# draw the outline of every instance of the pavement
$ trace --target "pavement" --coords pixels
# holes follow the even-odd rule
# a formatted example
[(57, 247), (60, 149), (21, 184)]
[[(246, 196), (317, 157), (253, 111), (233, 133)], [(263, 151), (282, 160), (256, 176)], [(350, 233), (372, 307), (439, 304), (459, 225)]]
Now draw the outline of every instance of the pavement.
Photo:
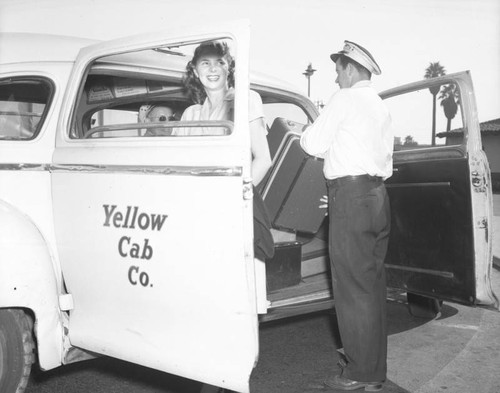
[[(445, 303), (440, 317), (407, 331), (389, 336), (388, 379), (399, 387), (413, 393), (433, 393), (437, 392), (458, 393), (500, 393), (500, 340), (499, 336), (500, 320), (500, 312), (449, 304)], [(495, 284), (495, 292), (500, 295), (500, 271), (494, 269), (492, 273)]]

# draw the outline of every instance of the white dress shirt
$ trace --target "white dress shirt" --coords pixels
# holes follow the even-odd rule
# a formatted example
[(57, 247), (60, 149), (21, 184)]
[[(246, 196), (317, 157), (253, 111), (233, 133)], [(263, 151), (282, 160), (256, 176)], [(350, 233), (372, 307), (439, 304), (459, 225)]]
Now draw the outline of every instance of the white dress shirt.
[(301, 146), (308, 154), (324, 158), (324, 174), (327, 179), (334, 179), (339, 177), (361, 175), (365, 174), (381, 177), (385, 180), (392, 175), (393, 132), (391, 117), (385, 104), (372, 87), (370, 80), (364, 80), (356, 83), (350, 88), (341, 89), (333, 95), (320, 115), (313, 124), (306, 129), (301, 137)]

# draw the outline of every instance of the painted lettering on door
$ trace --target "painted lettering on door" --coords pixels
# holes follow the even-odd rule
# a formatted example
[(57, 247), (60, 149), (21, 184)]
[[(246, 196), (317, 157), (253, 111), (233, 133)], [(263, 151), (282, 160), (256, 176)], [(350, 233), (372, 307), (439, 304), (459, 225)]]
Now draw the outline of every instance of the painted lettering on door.
[[(138, 229), (147, 232), (161, 232), (169, 215), (141, 211), (139, 206), (127, 206), (123, 209), (116, 205), (103, 204), (104, 218), (103, 227), (122, 229)], [(135, 260), (134, 264), (129, 267), (127, 277), (130, 284), (135, 286), (152, 287), (153, 283), (147, 271), (147, 266), (140, 262), (153, 260), (154, 254), (154, 249), (149, 238), (145, 237), (138, 238), (134, 238), (128, 235), (122, 235), (117, 244), (117, 253), (121, 258)]]

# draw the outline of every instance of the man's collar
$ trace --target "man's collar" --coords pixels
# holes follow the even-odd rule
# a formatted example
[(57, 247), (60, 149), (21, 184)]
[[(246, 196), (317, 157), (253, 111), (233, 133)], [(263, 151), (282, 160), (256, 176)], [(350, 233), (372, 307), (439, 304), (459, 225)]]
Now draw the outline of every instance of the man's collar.
[(357, 82), (350, 88), (368, 87), (372, 86), (371, 85), (371, 80), (361, 80)]

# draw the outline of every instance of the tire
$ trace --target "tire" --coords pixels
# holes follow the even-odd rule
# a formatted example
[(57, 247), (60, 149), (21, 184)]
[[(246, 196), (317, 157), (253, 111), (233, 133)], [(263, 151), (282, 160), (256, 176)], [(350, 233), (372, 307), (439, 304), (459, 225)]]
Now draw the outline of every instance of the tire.
[(34, 361), (34, 345), (32, 331), (32, 318), (19, 309), (0, 309), (0, 392), (5, 393), (20, 393), (24, 392), (28, 382), (31, 366)]

